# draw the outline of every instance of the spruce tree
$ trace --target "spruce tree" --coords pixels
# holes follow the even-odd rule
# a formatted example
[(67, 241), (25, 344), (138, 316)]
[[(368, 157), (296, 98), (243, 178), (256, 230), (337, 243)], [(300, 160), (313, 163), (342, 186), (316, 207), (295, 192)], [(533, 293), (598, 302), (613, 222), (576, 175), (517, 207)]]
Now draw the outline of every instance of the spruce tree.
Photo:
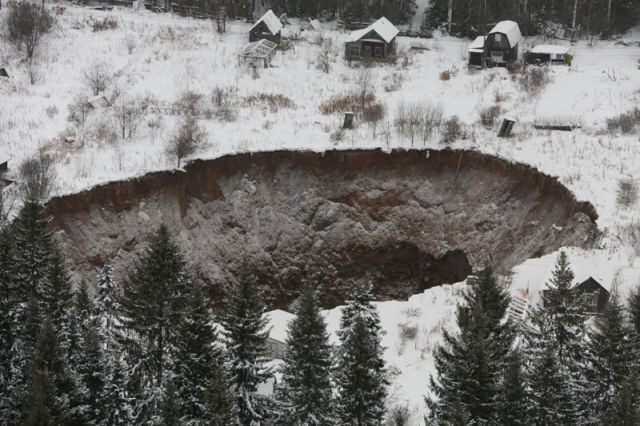
[(102, 343), (99, 337), (97, 328), (94, 324), (90, 324), (82, 333), (82, 355), (80, 363), (77, 367), (77, 371), (83, 384), (84, 397), (84, 401), (87, 406), (87, 420), (89, 424), (99, 424), (101, 420), (105, 417), (104, 406), (106, 402), (104, 393), (106, 382), (106, 371), (102, 349)]
[(103, 402), (102, 411), (104, 416), (102, 421), (100, 422), (100, 426), (125, 426), (133, 424), (133, 410), (131, 398), (129, 398), (127, 390), (127, 381), (124, 375), (122, 364), (118, 356), (108, 361), (107, 368), (108, 371), (103, 392)]
[(104, 350), (109, 353), (118, 351), (117, 344), (119, 335), (122, 328), (121, 312), (122, 308), (120, 305), (118, 289), (113, 277), (113, 269), (111, 264), (107, 262), (99, 272), (97, 279), (97, 293), (95, 299), (96, 320), (100, 330), (100, 333), (104, 341)]
[(503, 321), (510, 300), (507, 292), (497, 283), (491, 267), (487, 266), (482, 272), (468, 280), (469, 287), (463, 296), (463, 302), (458, 308), (456, 316), (459, 333), (454, 335), (445, 330), (442, 343), (434, 352), (434, 356), (437, 373), (430, 381), (432, 395), (426, 399), (431, 418), (436, 421), (446, 421), (452, 403), (457, 403), (463, 406), (471, 421), (495, 423), (498, 417), (502, 376), (514, 337), (513, 328), (509, 321)]
[(529, 399), (526, 384), (526, 377), (521, 353), (516, 349), (509, 357), (503, 373), (502, 383), (500, 385), (500, 395), (498, 401), (498, 417), (500, 425), (509, 426), (526, 426), (530, 424), (528, 416)]
[[(211, 424), (208, 409), (213, 401), (217, 401), (216, 406), (217, 424), (232, 424), (234, 420), (234, 401), (229, 391), (223, 388), (227, 383), (219, 383), (220, 380), (226, 382), (224, 375), (224, 360), (218, 335), (215, 328), (211, 311), (201, 290), (200, 285), (194, 284), (188, 296), (180, 323), (176, 325), (177, 329), (177, 335), (174, 352), (172, 358), (173, 364), (172, 397), (176, 404), (181, 424), (202, 425)], [(213, 392), (222, 392), (214, 396)]]
[(180, 407), (177, 398), (176, 389), (173, 380), (166, 380), (165, 388), (161, 406), (161, 420), (160, 424), (163, 426), (179, 426), (182, 424), (179, 411)]
[(634, 362), (638, 353), (635, 353), (630, 331), (625, 318), (623, 308), (614, 294), (610, 299), (602, 317), (598, 318), (595, 329), (589, 333), (589, 338), (587, 348), (587, 380), (590, 385), (583, 396), (585, 405), (591, 410), (589, 418), (597, 418), (601, 413), (610, 409), (621, 390), (621, 387), (634, 371)]
[(263, 398), (256, 394), (258, 385), (266, 381), (272, 374), (270, 369), (266, 367), (267, 360), (265, 356), (268, 333), (267, 326), (267, 321), (263, 316), (265, 309), (261, 292), (258, 287), (255, 278), (248, 270), (247, 264), (244, 260), (237, 276), (237, 280), (230, 292), (224, 314), (221, 319), (227, 341), (229, 361), (229, 368), (231, 384), (236, 402), (240, 425), (247, 426), (262, 421), (268, 416), (268, 406)]
[(631, 324), (637, 341), (640, 342), (640, 289), (636, 289), (631, 295), (629, 299), (629, 312), (631, 319)]
[(380, 425), (384, 416), (387, 383), (383, 349), (381, 345), (381, 326), (377, 310), (371, 303), (371, 285), (367, 283), (361, 283), (342, 312), (339, 334), (340, 346), (337, 357), (335, 378), (337, 387), (337, 413), (340, 424), (346, 424), (362, 426), (369, 425)]
[(332, 365), (331, 352), (325, 323), (320, 313), (317, 296), (313, 289), (307, 285), (296, 302), (294, 312), (296, 316), (289, 325), (282, 373), (281, 398), (285, 407), (284, 415), (288, 424), (297, 425), (329, 425), (336, 423), (332, 393), (332, 384), (328, 373)]
[(604, 426), (637, 426), (640, 418), (640, 408), (638, 386), (636, 376), (625, 379), (620, 385), (620, 389), (608, 410), (601, 414), (600, 419), (600, 424)]
[(169, 357), (176, 338), (175, 324), (179, 324), (183, 309), (186, 290), (189, 286), (189, 280), (185, 270), (185, 262), (179, 248), (172, 240), (166, 227), (162, 225), (155, 235), (151, 237), (147, 251), (136, 263), (132, 274), (125, 280), (122, 303), (123, 319), (123, 326), (126, 330), (123, 340), (131, 368), (128, 372), (129, 387), (137, 400), (135, 406), (135, 422), (149, 421), (157, 414), (158, 406), (164, 387), (164, 380), (170, 365)]
[(15, 302), (13, 268), (12, 244), (10, 234), (7, 228), (0, 228), (0, 424), (9, 418), (11, 391), (8, 385), (12, 382), (11, 375), (11, 367), (12, 347), (15, 339), (14, 332), (15, 332), (12, 317)]
[(43, 294), (44, 306), (56, 333), (63, 353), (68, 353), (71, 344), (72, 336), (72, 328), (70, 315), (72, 310), (73, 294), (71, 280), (67, 272), (62, 255), (56, 246), (52, 244), (50, 263), (46, 277), (43, 283)]

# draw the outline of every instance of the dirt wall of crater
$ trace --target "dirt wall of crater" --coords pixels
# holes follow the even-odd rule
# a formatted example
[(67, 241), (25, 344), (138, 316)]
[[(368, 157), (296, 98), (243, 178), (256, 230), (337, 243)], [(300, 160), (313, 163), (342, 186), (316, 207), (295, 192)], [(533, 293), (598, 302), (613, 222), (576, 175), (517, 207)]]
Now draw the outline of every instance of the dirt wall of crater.
[(590, 246), (597, 235), (596, 212), (591, 204), (578, 201), (562, 184), (530, 167), (471, 151), (395, 151), (388, 153), (377, 151), (288, 152), (284, 151), (227, 156), (213, 160), (192, 162), (182, 171), (152, 173), (136, 179), (106, 184), (80, 193), (52, 199), (46, 208), (56, 235), (71, 257), (73, 275), (94, 281), (95, 269), (111, 259), (118, 278), (124, 277), (148, 236), (164, 222), (176, 237), (196, 275), (208, 284), (214, 304), (219, 304), (242, 259), (246, 256), (266, 288), (266, 297), (271, 306), (285, 307), (295, 296), (306, 279), (321, 287), (325, 306), (341, 303), (348, 288), (359, 279), (371, 279), (379, 298), (401, 298), (434, 285), (459, 281), (488, 260), (502, 273), (530, 257), (539, 256), (565, 245)]

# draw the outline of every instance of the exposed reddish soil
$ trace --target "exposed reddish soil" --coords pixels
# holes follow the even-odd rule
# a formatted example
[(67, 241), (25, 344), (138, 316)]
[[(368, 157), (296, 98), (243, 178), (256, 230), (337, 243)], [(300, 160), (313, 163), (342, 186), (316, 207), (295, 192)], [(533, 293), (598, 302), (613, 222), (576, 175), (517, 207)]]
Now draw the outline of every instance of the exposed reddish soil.
[(209, 285), (214, 303), (218, 305), (243, 257), (247, 257), (266, 287), (266, 296), (271, 306), (284, 307), (293, 299), (305, 278), (321, 286), (325, 307), (342, 302), (346, 291), (357, 279), (371, 279), (379, 298), (402, 298), (431, 286), (460, 281), (475, 268), (490, 260), (502, 273), (530, 257), (539, 256), (566, 245), (590, 246), (596, 237), (596, 212), (590, 203), (577, 202), (572, 193), (554, 179), (530, 167), (471, 151), (396, 151), (389, 153), (377, 151), (273, 152), (228, 156), (213, 160), (192, 162), (182, 171), (152, 173), (137, 179), (106, 184), (80, 193), (52, 199), (47, 206), (54, 230), (72, 258), (74, 275), (94, 281), (95, 268), (111, 258), (118, 278), (123, 276), (144, 244), (145, 238), (163, 222), (172, 230), (196, 274)]

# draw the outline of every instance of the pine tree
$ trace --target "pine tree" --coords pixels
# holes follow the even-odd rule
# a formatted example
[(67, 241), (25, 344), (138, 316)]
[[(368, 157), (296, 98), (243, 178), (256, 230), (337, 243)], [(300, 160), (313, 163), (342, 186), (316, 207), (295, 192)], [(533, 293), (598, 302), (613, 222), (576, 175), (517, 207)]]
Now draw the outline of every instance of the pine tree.
[(509, 321), (503, 321), (510, 300), (507, 292), (497, 283), (491, 267), (487, 266), (482, 272), (468, 280), (469, 288), (463, 296), (463, 303), (458, 307), (457, 318), (459, 332), (456, 336), (446, 331), (443, 335), (443, 344), (438, 347), (434, 353), (437, 375), (430, 380), (432, 395), (427, 401), (432, 419), (439, 421), (446, 420), (452, 403), (461, 403), (472, 422), (497, 422), (499, 404), (501, 379), (514, 338), (513, 328)]
[(218, 368), (214, 370), (213, 381), (206, 393), (205, 408), (206, 413), (207, 425), (212, 426), (226, 426), (232, 424), (237, 424), (237, 420), (234, 400), (233, 395), (229, 390), (230, 384), (226, 372), (223, 368)]
[(107, 368), (108, 370), (107, 378), (103, 392), (103, 404), (102, 411), (104, 414), (103, 420), (99, 423), (102, 426), (125, 426), (133, 424), (133, 409), (131, 405), (131, 400), (128, 396), (127, 391), (127, 383), (119, 357), (108, 360)]
[(15, 340), (12, 316), (15, 300), (14, 287), (12, 245), (10, 233), (7, 228), (0, 228), (0, 424), (9, 419), (11, 389), (9, 387), (12, 380), (11, 375), (11, 359), (12, 353), (11, 349)]
[(81, 361), (77, 367), (77, 372), (81, 379), (85, 391), (84, 400), (87, 406), (87, 420), (89, 424), (98, 424), (104, 417), (104, 412), (103, 408), (105, 403), (104, 396), (104, 392), (107, 378), (106, 373), (100, 338), (95, 324), (91, 324), (82, 332), (82, 354)]
[(176, 388), (172, 380), (167, 380), (166, 383), (161, 406), (161, 420), (160, 424), (163, 426), (181, 426), (181, 422), (179, 410), (179, 404), (177, 400)]
[(610, 299), (602, 317), (598, 319), (595, 330), (589, 333), (589, 339), (587, 349), (587, 357), (588, 361), (587, 378), (590, 385), (583, 397), (587, 406), (591, 411), (590, 418), (596, 418), (603, 412), (608, 410), (613, 404), (627, 378), (634, 372), (633, 366), (637, 353), (634, 353), (634, 347), (624, 314), (623, 308), (614, 295)]
[(72, 338), (71, 334), (70, 313), (72, 309), (73, 294), (71, 281), (64, 265), (64, 261), (61, 253), (55, 245), (52, 245), (50, 263), (46, 277), (43, 283), (43, 294), (44, 306), (56, 333), (63, 353), (67, 353), (70, 347)]
[(119, 301), (118, 289), (113, 277), (113, 269), (111, 263), (106, 263), (98, 274), (97, 285), (97, 294), (95, 300), (96, 320), (100, 330), (104, 343), (104, 348), (106, 352), (114, 352), (118, 350), (117, 344), (122, 326), (121, 312), (122, 308)]
[(640, 289), (634, 291), (631, 295), (629, 299), (629, 312), (631, 319), (631, 324), (636, 337), (640, 343)]
[[(181, 424), (203, 425), (210, 424), (208, 409), (213, 401), (217, 401), (216, 405), (218, 424), (233, 424), (234, 417), (233, 413), (234, 403), (229, 390), (221, 388), (219, 381), (226, 381), (223, 373), (224, 361), (218, 336), (213, 321), (211, 311), (201, 290), (200, 285), (194, 284), (188, 297), (182, 319), (177, 326), (177, 335), (173, 357), (173, 399), (176, 404)], [(222, 392), (214, 396), (213, 392)]]
[(604, 426), (637, 426), (640, 415), (640, 404), (637, 399), (640, 395), (637, 388), (638, 386), (634, 376), (624, 380), (620, 385), (620, 390), (617, 394), (610, 408), (601, 415), (600, 424)]
[(169, 356), (176, 339), (175, 324), (179, 324), (184, 304), (184, 299), (189, 282), (185, 269), (185, 262), (177, 245), (171, 239), (167, 229), (163, 224), (150, 240), (147, 252), (136, 262), (134, 271), (125, 282), (122, 302), (123, 326), (126, 330), (123, 343), (126, 350), (131, 368), (127, 373), (129, 378), (129, 387), (137, 400), (135, 408), (135, 422), (149, 421), (157, 412), (160, 397), (164, 388), (164, 381), (169, 365)]
[(258, 384), (266, 381), (272, 374), (270, 369), (266, 367), (267, 360), (265, 356), (268, 333), (266, 329), (267, 321), (263, 316), (265, 309), (262, 296), (254, 277), (248, 270), (247, 263), (243, 262), (239, 271), (236, 282), (229, 295), (225, 312), (221, 319), (227, 341), (229, 363), (230, 379), (235, 396), (240, 424), (244, 426), (249, 426), (265, 418), (268, 414), (263, 400), (256, 394)]
[(334, 409), (330, 377), (327, 373), (332, 365), (331, 352), (325, 323), (321, 315), (316, 294), (310, 286), (306, 286), (296, 302), (295, 309), (295, 317), (289, 325), (282, 375), (282, 399), (286, 408), (284, 415), (288, 424), (297, 425), (329, 425), (335, 423)]
[(379, 316), (376, 309), (371, 303), (371, 284), (363, 283), (357, 289), (352, 298), (343, 309), (341, 319), (340, 329), (338, 333), (340, 340), (340, 348), (338, 352), (336, 369), (337, 401), (337, 411), (340, 424), (346, 424), (363, 426), (368, 425), (380, 425), (384, 416), (384, 405), (386, 394), (387, 381), (381, 341), (381, 328)]

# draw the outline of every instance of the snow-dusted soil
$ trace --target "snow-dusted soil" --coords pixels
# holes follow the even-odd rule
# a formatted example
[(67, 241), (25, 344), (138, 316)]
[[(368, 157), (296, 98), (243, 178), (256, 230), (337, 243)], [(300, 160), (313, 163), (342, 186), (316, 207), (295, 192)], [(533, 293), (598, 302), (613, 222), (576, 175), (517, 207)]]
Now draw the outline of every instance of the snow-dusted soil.
[[(117, 88), (122, 97), (148, 97), (161, 106), (171, 104), (186, 90), (194, 90), (209, 98), (214, 87), (230, 88), (238, 102), (236, 121), (200, 120), (209, 133), (208, 144), (195, 157), (214, 158), (228, 153), (285, 149), (408, 148), (412, 142), (391, 129), (389, 134), (362, 124), (337, 141), (329, 136), (341, 126), (341, 115), (320, 115), (319, 104), (333, 95), (355, 88), (362, 69), (349, 67), (340, 56), (346, 33), (327, 31), (324, 36), (333, 40), (333, 59), (329, 74), (318, 70), (315, 65), (318, 48), (312, 37), (294, 43), (295, 49), (275, 55), (272, 68), (260, 70), (258, 76), (238, 64), (235, 54), (247, 40), (248, 24), (229, 23), (227, 35), (216, 34), (211, 23), (129, 10), (93, 11), (64, 4), (65, 8), (52, 35), (47, 39), (35, 64), (40, 78), (31, 86), (22, 56), (5, 38), (0, 39), (0, 60), (13, 77), (0, 80), (0, 149), (11, 154), (10, 177), (15, 175), (18, 164), (42, 148), (56, 156), (57, 194), (74, 192), (96, 184), (173, 167), (174, 161), (165, 156), (165, 142), (174, 130), (176, 116), (146, 114), (133, 137), (123, 140), (92, 136), (81, 142), (63, 143), (62, 138), (70, 135), (66, 108), (77, 95), (91, 95), (81, 75), (93, 62), (102, 61), (116, 77), (109, 90)], [(377, 98), (386, 106), (386, 119), (392, 127), (400, 101), (440, 104), (446, 117), (457, 115), (468, 125), (468, 138), (454, 142), (452, 147), (473, 149), (531, 165), (559, 179), (581, 200), (592, 202), (599, 214), (598, 226), (605, 233), (597, 250), (574, 253), (580, 275), (594, 264), (616, 278), (605, 284), (625, 294), (638, 283), (638, 260), (627, 225), (640, 221), (638, 206), (623, 209), (615, 204), (618, 179), (640, 177), (640, 142), (638, 133), (624, 136), (607, 133), (605, 120), (640, 104), (640, 48), (597, 42), (592, 48), (581, 42), (574, 46), (573, 67), (549, 67), (550, 83), (538, 94), (526, 94), (504, 68), (470, 73), (465, 66), (465, 52), (468, 41), (444, 37), (431, 40), (399, 39), (400, 49), (407, 51), (410, 44), (419, 43), (430, 49), (417, 54), (409, 51), (406, 65), (381, 65), (370, 69)], [(407, 398), (419, 412), (431, 367), (429, 351), (437, 341), (441, 325), (449, 327), (455, 306), (454, 287), (442, 286), (413, 297), (407, 302), (384, 302), (379, 304), (384, 325), (387, 360), (400, 371), (393, 381), (399, 402)], [(478, 124), (480, 109), (499, 103), (502, 113), (517, 119), (512, 139), (500, 139)], [(544, 282), (552, 257), (533, 260), (528, 273), (516, 268), (513, 289), (529, 289), (531, 296)], [(289, 96), (295, 106), (274, 112), (248, 105), (243, 99), (261, 92)], [(417, 341), (407, 341), (401, 352), (398, 324), (404, 321), (420, 323)], [(580, 123), (581, 128), (573, 132), (535, 131), (534, 122)], [(91, 129), (110, 127), (112, 112), (107, 109), (94, 112), (88, 121)], [(118, 20), (118, 29), (92, 32), (89, 20), (111, 16)], [(400, 90), (388, 92), (383, 89), (397, 75), (403, 77)], [(429, 141), (414, 143), (417, 147), (441, 148), (437, 133)], [(445, 82), (438, 77), (443, 70), (453, 70), (454, 77)], [(408, 315), (406, 309), (413, 304), (419, 307), (421, 315)], [(327, 314), (331, 327), (336, 328), (337, 310)], [(535, 41), (526, 40), (521, 52)]]

